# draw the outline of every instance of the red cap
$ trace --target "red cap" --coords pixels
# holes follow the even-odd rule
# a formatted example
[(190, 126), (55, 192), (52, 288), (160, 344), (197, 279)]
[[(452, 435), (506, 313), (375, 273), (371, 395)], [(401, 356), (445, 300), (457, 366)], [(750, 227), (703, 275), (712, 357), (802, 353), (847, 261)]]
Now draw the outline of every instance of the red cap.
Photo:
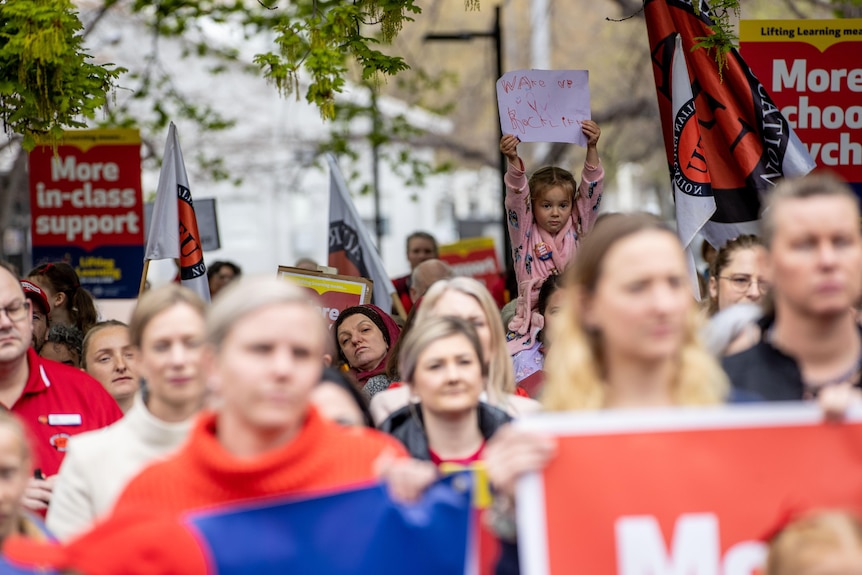
[(26, 280), (21, 280), (20, 282), (23, 290), (26, 297), (33, 301), (38, 306), (39, 306), (46, 315), (50, 312), (50, 305), (47, 297), (44, 291), (38, 285)]

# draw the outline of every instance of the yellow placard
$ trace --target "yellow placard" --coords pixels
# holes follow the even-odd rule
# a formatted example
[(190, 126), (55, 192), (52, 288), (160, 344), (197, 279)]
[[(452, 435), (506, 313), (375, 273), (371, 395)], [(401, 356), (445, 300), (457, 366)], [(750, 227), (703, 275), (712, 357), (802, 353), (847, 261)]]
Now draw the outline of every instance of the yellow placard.
[(345, 294), (361, 296), (362, 303), (367, 303), (371, 300), (372, 282), (365, 278), (330, 274), (285, 266), (279, 266), (278, 271), (279, 276), (290, 280), (304, 287), (312, 289), (321, 295), (327, 292), (335, 292)]
[(464, 257), (468, 254), (477, 251), (485, 249), (495, 249), (494, 239), (490, 237), (476, 237), (474, 238), (468, 238), (451, 244), (441, 245), (438, 251), (440, 255), (456, 255), (460, 257)]
[(862, 41), (862, 19), (797, 20), (746, 20), (740, 21), (740, 42), (784, 42), (792, 40), (808, 43), (822, 52), (836, 43), (850, 41)]
[[(138, 129), (117, 128), (113, 129), (73, 130), (66, 130), (58, 143), (61, 146), (72, 146), (85, 152), (93, 147), (103, 145), (139, 145), (141, 141), (140, 133)], [(42, 145), (50, 145), (50, 142), (38, 140), (38, 143)]]

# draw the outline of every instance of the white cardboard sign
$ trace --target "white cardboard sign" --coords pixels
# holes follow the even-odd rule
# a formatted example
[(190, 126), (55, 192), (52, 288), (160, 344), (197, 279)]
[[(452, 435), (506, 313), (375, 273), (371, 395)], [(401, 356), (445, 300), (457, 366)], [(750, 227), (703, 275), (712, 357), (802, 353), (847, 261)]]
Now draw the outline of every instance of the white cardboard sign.
[(499, 115), (503, 134), (518, 136), (523, 142), (559, 142), (574, 143), (585, 147), (588, 141), (581, 130), (581, 122), (590, 118), (589, 74), (587, 70), (533, 70), (514, 70), (505, 74), (496, 82)]

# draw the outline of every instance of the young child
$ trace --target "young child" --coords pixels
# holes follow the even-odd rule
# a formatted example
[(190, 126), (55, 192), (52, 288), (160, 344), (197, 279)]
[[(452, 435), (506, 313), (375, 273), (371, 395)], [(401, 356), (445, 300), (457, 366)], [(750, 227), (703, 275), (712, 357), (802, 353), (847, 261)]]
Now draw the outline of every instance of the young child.
[(552, 319), (558, 312), (563, 302), (564, 295), (562, 275), (550, 275), (541, 285), (537, 299), (537, 310), (543, 319), (543, 328), (537, 332), (534, 344), (530, 347), (518, 352), (512, 357), (516, 383), (518, 387), (526, 391), (529, 397), (537, 399), (541, 390), (544, 380), (543, 368), (546, 352), (551, 343), (553, 329), (552, 324)]
[(588, 140), (586, 158), (579, 187), (570, 172), (557, 167), (542, 167), (527, 181), (524, 165), (517, 152), (518, 138), (512, 135), (504, 135), (500, 143), (500, 151), (507, 157), (509, 165), (505, 176), (507, 220), (518, 287), (517, 312), (508, 327), (507, 344), (510, 354), (514, 354), (533, 345), (536, 333), (543, 327), (543, 318), (536, 310), (538, 291), (547, 276), (559, 274), (574, 257), (582, 236), (592, 228), (597, 216), (602, 194), (604, 174), (596, 147), (601, 132), (596, 122), (584, 120), (581, 128)]

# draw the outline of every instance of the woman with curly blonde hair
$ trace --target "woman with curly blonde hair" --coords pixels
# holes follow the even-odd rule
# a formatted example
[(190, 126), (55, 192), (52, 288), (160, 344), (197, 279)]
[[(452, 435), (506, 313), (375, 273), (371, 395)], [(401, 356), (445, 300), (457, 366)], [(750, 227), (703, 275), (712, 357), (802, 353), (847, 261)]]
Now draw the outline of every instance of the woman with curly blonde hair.
[[(567, 270), (565, 301), (551, 329), (554, 343), (545, 361), (546, 380), (542, 397), (543, 406), (550, 411), (590, 410), (722, 404), (729, 391), (727, 380), (717, 361), (697, 342), (698, 313), (690, 290), (686, 260), (677, 236), (658, 219), (648, 214), (613, 214), (600, 219), (580, 248), (577, 257)], [(517, 553), (512, 536), (514, 484), (521, 475), (543, 469), (555, 455), (554, 439), (504, 425), (488, 443), (484, 452), (487, 475), (501, 496), (494, 526), (504, 542), (497, 573), (517, 572)]]
[(676, 236), (659, 219), (647, 214), (615, 214), (603, 218), (568, 271), (567, 286), (569, 293), (557, 325), (556, 344), (548, 355), (545, 367), (547, 378), (543, 400), (546, 410), (599, 409), (613, 407), (643, 407), (653, 405), (704, 405), (722, 403), (728, 391), (727, 380), (719, 365), (698, 342), (698, 313), (690, 292), (683, 252)]

